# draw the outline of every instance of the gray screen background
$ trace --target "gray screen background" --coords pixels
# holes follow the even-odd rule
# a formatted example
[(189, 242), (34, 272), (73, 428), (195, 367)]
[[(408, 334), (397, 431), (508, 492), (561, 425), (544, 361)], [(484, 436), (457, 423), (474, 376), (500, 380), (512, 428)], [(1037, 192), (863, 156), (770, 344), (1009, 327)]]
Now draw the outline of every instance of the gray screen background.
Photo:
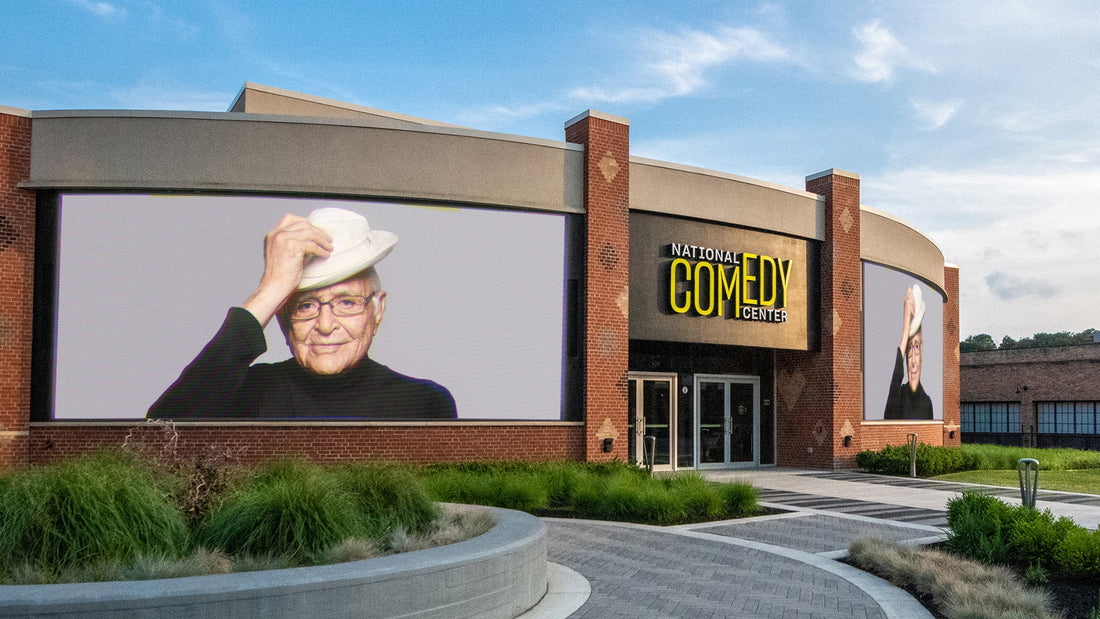
[[(263, 269), (263, 236), (287, 213), (305, 216), (313, 209), (334, 205), (364, 214), (373, 228), (394, 232), (401, 237), (393, 252), (377, 266), (387, 297), (383, 322), (368, 355), (398, 372), (439, 382), (454, 394), (460, 419), (560, 419), (561, 409), (565, 218), (561, 215), (514, 211), (293, 198), (68, 194), (61, 199), (55, 380), (55, 419), (138, 419), (216, 332), (230, 307), (240, 305), (257, 286)], [(274, 319), (265, 331), (269, 350), (257, 362), (281, 361), (291, 355)]]
[(864, 322), (864, 420), (882, 420), (901, 336), (903, 307), (907, 288), (918, 283), (927, 309), (922, 322), (923, 346), (920, 382), (932, 402), (934, 419), (943, 420), (943, 296), (937, 291), (911, 275), (874, 264), (864, 262), (863, 267)]

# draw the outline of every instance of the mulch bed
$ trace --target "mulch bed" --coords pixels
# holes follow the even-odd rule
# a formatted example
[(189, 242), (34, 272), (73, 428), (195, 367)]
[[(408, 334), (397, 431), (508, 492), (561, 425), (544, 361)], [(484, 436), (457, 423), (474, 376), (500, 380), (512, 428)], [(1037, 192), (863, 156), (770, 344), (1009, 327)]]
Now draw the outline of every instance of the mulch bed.
[(1054, 608), (1064, 613), (1065, 619), (1091, 619), (1092, 610), (1100, 604), (1100, 584), (1078, 580), (1051, 574), (1048, 588), (1051, 594)]

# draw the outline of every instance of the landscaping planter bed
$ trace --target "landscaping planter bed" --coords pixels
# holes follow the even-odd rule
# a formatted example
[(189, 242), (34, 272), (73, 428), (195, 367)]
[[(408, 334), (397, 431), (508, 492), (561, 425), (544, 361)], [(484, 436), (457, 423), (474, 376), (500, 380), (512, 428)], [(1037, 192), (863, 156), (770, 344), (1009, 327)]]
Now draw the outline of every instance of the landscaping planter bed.
[(491, 508), (497, 525), (477, 538), (446, 546), (361, 561), (311, 567), (158, 580), (44, 585), (0, 586), (0, 617), (116, 618), (133, 617), (340, 617), (515, 617), (537, 604), (546, 591), (546, 528), (538, 518), (518, 511)]

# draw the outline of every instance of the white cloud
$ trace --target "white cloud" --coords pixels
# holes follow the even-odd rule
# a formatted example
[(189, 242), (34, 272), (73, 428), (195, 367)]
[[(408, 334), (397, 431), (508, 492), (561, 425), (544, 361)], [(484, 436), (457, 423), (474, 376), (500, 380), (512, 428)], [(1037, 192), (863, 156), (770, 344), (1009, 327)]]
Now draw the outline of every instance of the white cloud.
[(854, 29), (853, 34), (861, 46), (861, 50), (853, 57), (856, 68), (852, 75), (858, 80), (868, 82), (887, 82), (893, 80), (896, 70), (900, 67), (911, 68), (930, 73), (935, 73), (935, 68), (925, 62), (919, 60), (886, 28), (876, 20)]
[(1096, 196), (1100, 194), (1100, 168), (1068, 171), (1030, 170), (1022, 167), (1015, 170), (942, 170), (914, 169), (864, 178), (862, 202), (903, 218), (925, 232), (942, 248), (946, 261), (960, 265), (961, 325), (963, 337), (980, 332), (993, 334), (998, 341), (1003, 334), (1019, 338), (1038, 332), (1076, 331), (1099, 326), (1095, 309), (1097, 301), (1092, 282), (1100, 281), (1100, 262), (1095, 239), (1100, 238), (1100, 217), (1095, 216)]
[(639, 101), (648, 102), (686, 95), (699, 91), (707, 85), (706, 71), (739, 59), (758, 62), (790, 61), (789, 53), (782, 47), (772, 42), (760, 31), (750, 28), (733, 28), (724, 26), (713, 32), (686, 30), (675, 33), (652, 31), (637, 34), (637, 39), (645, 43), (639, 54), (646, 59), (634, 74), (622, 79), (628, 84), (578, 88), (568, 93), (575, 99), (618, 103)]
[(126, 16), (126, 9), (105, 1), (81, 0), (72, 0), (73, 4), (86, 10), (99, 17), (110, 18), (121, 18)]
[(962, 103), (956, 100), (952, 101), (936, 102), (928, 100), (918, 99), (910, 102), (914, 110), (925, 125), (925, 130), (933, 130), (945, 126), (954, 116)]

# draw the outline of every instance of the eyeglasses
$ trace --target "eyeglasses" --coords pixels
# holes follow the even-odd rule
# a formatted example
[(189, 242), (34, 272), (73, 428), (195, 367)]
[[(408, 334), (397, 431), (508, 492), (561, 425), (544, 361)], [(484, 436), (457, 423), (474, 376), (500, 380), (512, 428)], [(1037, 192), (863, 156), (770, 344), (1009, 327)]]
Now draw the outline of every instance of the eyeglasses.
[(920, 355), (922, 347), (922, 342), (916, 342), (909, 345), (907, 349), (907, 355)]
[(290, 319), (294, 321), (310, 320), (316, 318), (320, 315), (322, 306), (328, 305), (334, 315), (343, 317), (359, 315), (364, 312), (367, 306), (377, 293), (373, 292), (368, 296), (356, 295), (342, 295), (334, 297), (327, 302), (323, 302), (315, 298), (305, 298), (298, 301), (291, 306), (288, 313)]

